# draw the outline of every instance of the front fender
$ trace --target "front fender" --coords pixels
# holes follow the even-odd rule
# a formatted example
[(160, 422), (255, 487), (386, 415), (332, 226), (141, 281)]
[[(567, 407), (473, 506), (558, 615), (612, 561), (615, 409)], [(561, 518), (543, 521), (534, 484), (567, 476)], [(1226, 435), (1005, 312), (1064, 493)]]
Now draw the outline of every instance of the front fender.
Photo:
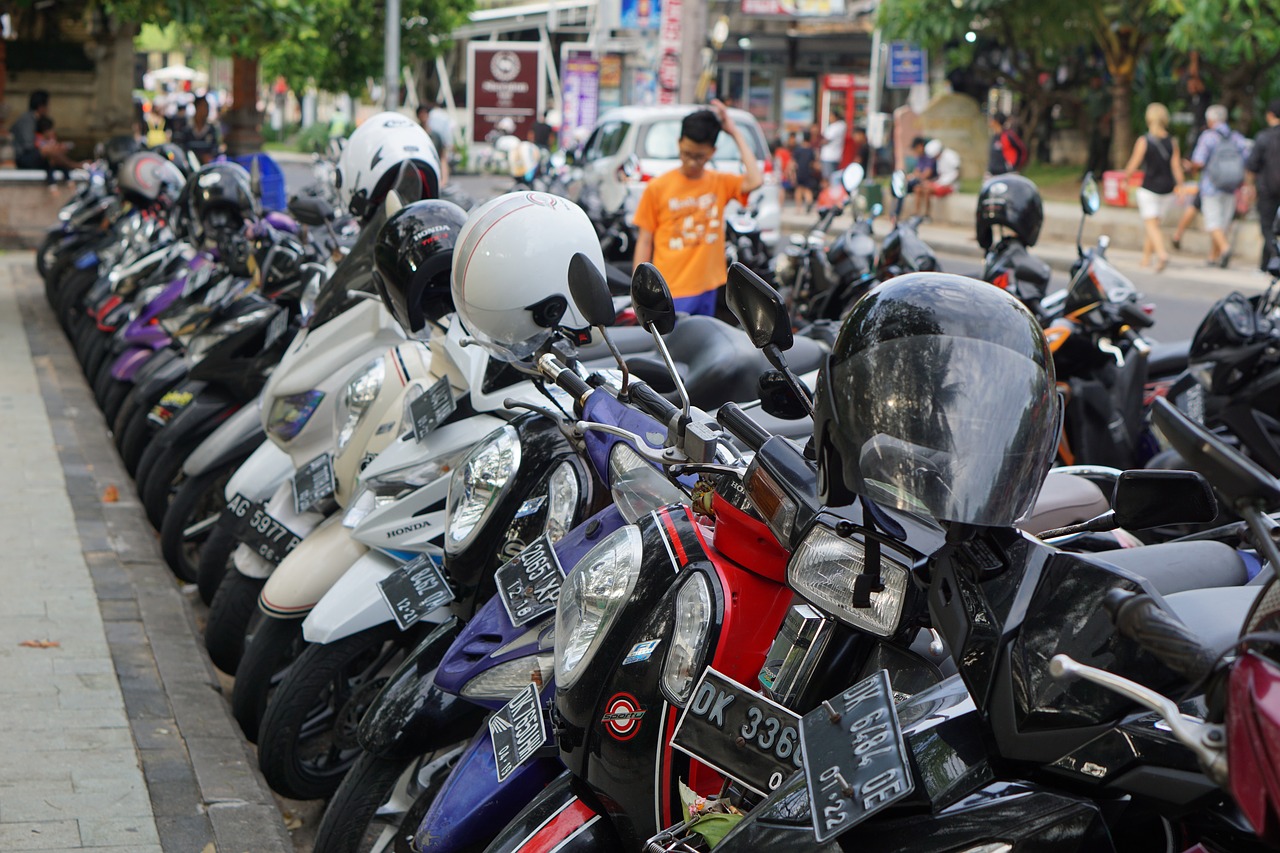
[(566, 771), (531, 801), (506, 827), (486, 849), (486, 853), (532, 853), (538, 851), (554, 850), (558, 853), (613, 851), (624, 849), (623, 842), (614, 829), (611, 821), (584, 785)]
[(188, 457), (184, 465), (184, 473), (189, 477), (197, 476), (238, 458), (244, 458), (254, 451), (265, 439), (265, 432), (262, 427), (259, 412), (255, 406), (244, 406), (221, 423)]
[[(370, 549), (323, 593), (303, 622), (303, 636), (310, 643), (329, 643), (381, 624), (393, 621), (393, 614), (379, 591), (378, 583), (402, 565), (404, 561)], [(442, 622), (451, 616), (447, 604), (423, 616), (423, 622)]]
[(236, 471), (228, 482), (224, 496), (229, 502), (238, 492), (255, 501), (266, 502), (293, 474), (295, 469), (291, 457), (272, 442), (263, 442)]
[(194, 391), (195, 397), (157, 432), (154, 441), (159, 443), (161, 447), (189, 447), (193, 449), (220, 426), (225, 420), (237, 410), (237, 404), (220, 391), (206, 386), (202, 383), (192, 381), (184, 384), (183, 389)]
[(260, 606), (266, 613), (282, 618), (298, 618), (307, 614), (342, 575), (370, 551), (367, 547), (352, 540), (346, 528), (342, 526), (340, 513), (329, 517), (307, 536), (281, 562), (271, 574), (260, 595)]
[(111, 368), (111, 376), (118, 381), (133, 382), (143, 365), (154, 357), (158, 357), (157, 352), (149, 348), (137, 346), (132, 346), (117, 357)]
[(438, 626), (413, 650), (380, 691), (359, 724), (357, 735), (361, 748), (382, 757), (417, 756), (464, 739), (482, 724), (486, 710), (466, 700), (443, 691), (434, 685), (434, 677), (440, 661), (461, 631), (463, 622), (455, 617)]

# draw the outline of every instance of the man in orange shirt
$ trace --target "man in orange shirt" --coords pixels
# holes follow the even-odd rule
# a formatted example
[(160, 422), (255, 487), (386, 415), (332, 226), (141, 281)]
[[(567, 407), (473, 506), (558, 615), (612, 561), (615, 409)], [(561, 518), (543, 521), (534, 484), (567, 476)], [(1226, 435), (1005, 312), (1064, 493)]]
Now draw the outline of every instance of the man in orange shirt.
[[(649, 182), (638, 204), (634, 220), (639, 232), (634, 255), (635, 264), (652, 262), (665, 277), (679, 311), (695, 314), (715, 315), (717, 290), (726, 282), (724, 207), (731, 198), (745, 204), (749, 193), (763, 184), (762, 170), (750, 144), (729, 115), (723, 103), (715, 99), (712, 110), (700, 110), (684, 117), (678, 142), (680, 167)], [(706, 169), (716, 149), (715, 142), (721, 130), (734, 139), (742, 158), (745, 173), (739, 176)]]

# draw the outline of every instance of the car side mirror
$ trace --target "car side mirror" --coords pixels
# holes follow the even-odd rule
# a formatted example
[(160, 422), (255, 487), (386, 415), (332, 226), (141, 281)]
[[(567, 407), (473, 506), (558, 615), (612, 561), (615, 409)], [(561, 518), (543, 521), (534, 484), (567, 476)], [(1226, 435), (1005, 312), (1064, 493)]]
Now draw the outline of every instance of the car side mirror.
[(613, 301), (605, 276), (597, 266), (583, 253), (575, 253), (570, 260), (568, 275), (568, 286), (575, 305), (590, 326), (610, 326), (614, 324), (616, 317)]
[(774, 369), (765, 372), (759, 377), (758, 384), (762, 411), (774, 417), (787, 420), (796, 420), (807, 416), (809, 412), (803, 401), (798, 397), (791, 383), (782, 371)]
[(1175, 524), (1209, 523), (1217, 517), (1217, 504), (1212, 488), (1202, 475), (1194, 471), (1145, 469), (1122, 472), (1115, 483), (1112, 498), (1112, 510), (1117, 525), (1127, 529), (1145, 529)]
[(763, 349), (771, 345), (785, 351), (793, 345), (793, 336), (790, 319), (785, 305), (780, 295), (761, 278), (741, 263), (735, 262), (729, 267), (726, 294), (727, 306), (747, 334), (756, 348)]
[(1083, 212), (1087, 215), (1092, 215), (1098, 212), (1101, 206), (1101, 197), (1098, 184), (1091, 172), (1086, 174), (1081, 184), (1080, 199)]
[(637, 266), (632, 275), (632, 299), (634, 310), (638, 320), (643, 327), (654, 329), (660, 334), (668, 334), (675, 328), (676, 314), (673, 300), (665, 280), (656, 267), (648, 263), (642, 263)]

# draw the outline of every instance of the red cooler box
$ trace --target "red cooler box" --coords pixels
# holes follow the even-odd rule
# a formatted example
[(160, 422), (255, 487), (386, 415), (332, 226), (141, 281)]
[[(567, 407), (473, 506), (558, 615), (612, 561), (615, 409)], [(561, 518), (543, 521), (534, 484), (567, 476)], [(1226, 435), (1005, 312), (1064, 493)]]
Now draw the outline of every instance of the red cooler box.
[(1102, 190), (1104, 202), (1109, 206), (1124, 207), (1130, 206), (1130, 196), (1132, 192), (1141, 186), (1144, 175), (1141, 171), (1134, 172), (1130, 179), (1126, 182), (1124, 172), (1119, 170), (1105, 171), (1102, 176)]

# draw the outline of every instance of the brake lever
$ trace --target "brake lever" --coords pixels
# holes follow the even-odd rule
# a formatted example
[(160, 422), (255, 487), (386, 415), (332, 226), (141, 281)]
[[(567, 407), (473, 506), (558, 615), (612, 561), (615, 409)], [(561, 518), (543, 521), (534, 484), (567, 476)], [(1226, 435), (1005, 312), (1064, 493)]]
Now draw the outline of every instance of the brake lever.
[(1155, 691), (1113, 673), (1080, 663), (1068, 655), (1059, 653), (1051, 658), (1049, 668), (1051, 676), (1058, 681), (1080, 678), (1101, 686), (1153, 711), (1162, 718), (1176, 738), (1193, 752), (1207, 776), (1217, 784), (1226, 787), (1228, 778), (1225, 729), (1220, 725), (1211, 724), (1184, 716), (1174, 701)]
[(685, 461), (687, 457), (675, 447), (659, 449), (653, 448), (639, 435), (613, 425), (589, 421), (577, 421), (573, 428), (573, 433), (580, 438), (588, 431), (604, 432), (626, 439), (633, 445), (633, 449), (644, 459), (656, 465), (665, 466)]

